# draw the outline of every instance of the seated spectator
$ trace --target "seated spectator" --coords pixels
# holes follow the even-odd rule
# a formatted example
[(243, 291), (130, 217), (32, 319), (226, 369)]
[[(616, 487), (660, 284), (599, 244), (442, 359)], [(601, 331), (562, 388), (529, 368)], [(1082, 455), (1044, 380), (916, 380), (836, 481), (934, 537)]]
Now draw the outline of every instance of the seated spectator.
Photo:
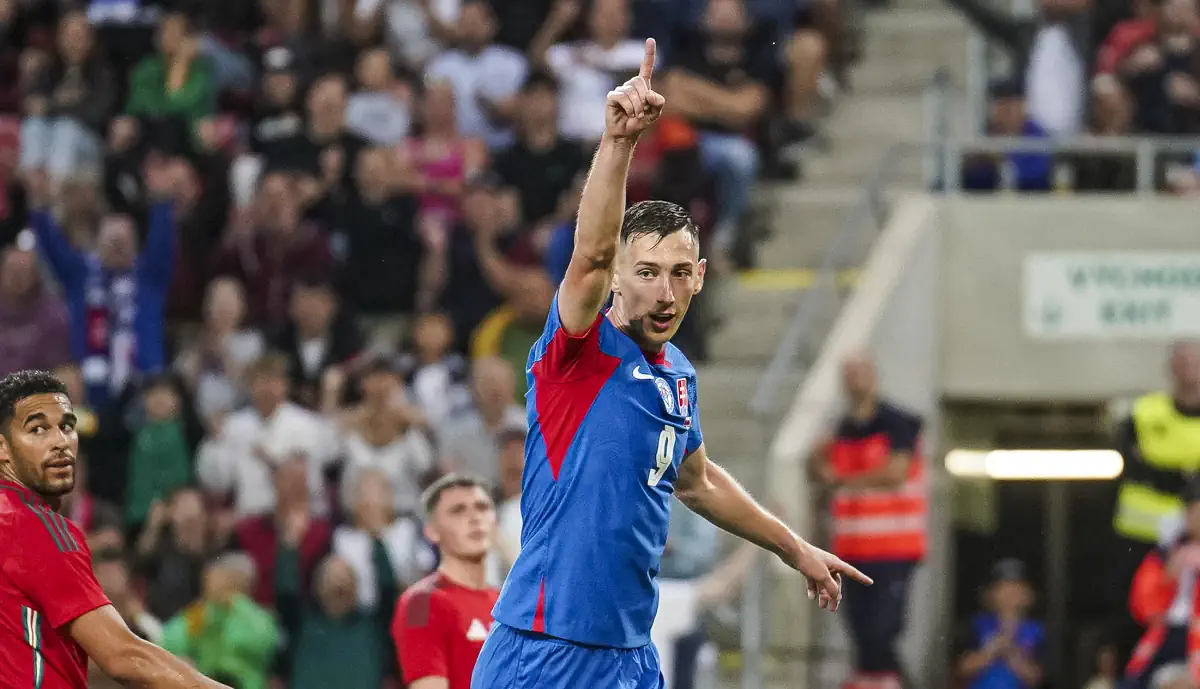
[(135, 545), (133, 560), (136, 573), (146, 582), (145, 596), (148, 610), (159, 619), (171, 618), (200, 595), (203, 567), (218, 551), (215, 534), (211, 533), (203, 495), (195, 487), (185, 487), (177, 490), (165, 500), (158, 501), (150, 508), (148, 516)]
[(749, 135), (761, 124), (770, 100), (769, 85), (775, 77), (775, 57), (768, 41), (763, 41), (749, 22), (741, 3), (734, 0), (709, 0), (701, 26), (680, 36), (660, 87), (673, 112), (688, 120), (698, 132), (698, 143), (703, 165), (716, 179), (716, 216), (713, 240), (714, 258), (721, 259), (732, 251), (739, 236), (741, 223), (749, 208), (751, 189), (758, 172), (759, 161), (756, 147)]
[[(88, 534), (96, 534), (111, 527), (121, 530), (125, 523), (122, 512), (114, 504), (99, 497), (92, 490), (89, 482), (90, 476), (89, 462), (85, 455), (76, 457), (75, 476), (75, 486), (73, 490), (62, 497), (58, 512), (67, 517)], [(118, 542), (123, 545), (124, 541), (121, 538)]]
[[(1142, 41), (1128, 50), (1127, 58), (1116, 60), (1115, 71), (1136, 104), (1134, 119), (1139, 130), (1159, 134), (1193, 134), (1200, 131), (1200, 38), (1197, 34), (1200, 28), (1195, 3), (1188, 0), (1162, 0), (1157, 13), (1153, 34), (1145, 35)], [(1110, 99), (1118, 96), (1114, 85), (1109, 83), (1104, 97)]]
[(381, 581), (387, 581), (391, 586), (382, 589), (374, 605), (368, 607), (360, 604), (355, 573), (350, 564), (337, 555), (328, 555), (315, 572), (314, 595), (304, 595), (299, 572), (296, 545), (303, 532), (303, 522), (286, 529), (276, 573), (279, 618), (289, 641), (290, 672), (288, 686), (294, 689), (324, 689), (335, 686), (346, 689), (378, 689), (392, 664), (392, 651), (387, 641), (386, 630), (399, 592), (384, 560), (376, 561)]
[[(345, 163), (353, 162), (366, 142), (346, 129), (347, 85), (345, 78), (335, 72), (319, 77), (309, 88), (306, 100), (306, 127), (299, 133), (290, 137), (278, 139), (266, 152), (266, 167), (268, 171), (280, 170), (295, 173), (301, 181), (303, 202), (307, 205), (319, 198), (323, 189), (335, 180), (324, 179), (321, 155), (327, 151), (335, 151)], [(343, 164), (341, 172), (343, 177), (349, 176), (349, 165)]]
[(55, 188), (73, 171), (80, 168), (98, 171), (102, 167), (104, 152), (103, 138), (114, 110), (117, 85), (116, 79), (96, 48), (86, 13), (73, 10), (60, 19), (58, 31), (58, 49), (52, 62), (39, 72), (35, 82), (29, 85), (24, 110), (26, 117), (21, 130), (22, 167), (27, 170), (45, 170)]
[(127, 489), (125, 495), (126, 521), (137, 533), (148, 517), (153, 504), (192, 481), (192, 456), (194, 445), (188, 438), (188, 430), (183, 419), (180, 390), (176, 381), (166, 374), (150, 379), (142, 388), (142, 409), (145, 419), (134, 431), (133, 441), (128, 460)]
[(318, 276), (301, 276), (292, 286), (290, 317), (281, 330), (272, 337), (271, 347), (285, 355), (290, 376), (291, 399), (301, 405), (311, 409), (329, 408), (341, 400), (325, 401), (321, 399), (321, 385), (326, 372), (332, 367), (347, 367), (362, 352), (363, 344), (361, 336), (353, 321), (342, 308), (332, 283), (326, 277)]
[(244, 553), (230, 553), (217, 558), (206, 566), (203, 577), (203, 592), (200, 598), (167, 622), (163, 630), (162, 647), (172, 653), (187, 660), (198, 670), (212, 679), (244, 689), (265, 689), (269, 688), (270, 671), (279, 638), (279, 633), (272, 614), (247, 596), (250, 582), (254, 577), (254, 564)]
[(163, 632), (163, 626), (159, 618), (148, 611), (140, 595), (135, 589), (128, 566), (119, 553), (107, 551), (98, 553), (94, 557), (93, 566), (98, 582), (118, 613), (133, 632), (140, 637), (153, 643), (160, 644)]
[(1184, 489), (1185, 511), (1180, 528), (1146, 556), (1135, 574), (1129, 596), (1129, 608), (1136, 621), (1146, 628), (1125, 670), (1124, 678), (1120, 685), (1122, 689), (1148, 689), (1156, 685), (1155, 676), (1161, 670), (1173, 664), (1186, 664), (1188, 669), (1184, 672), (1185, 685), (1200, 682), (1199, 669), (1190, 661), (1194, 651), (1193, 628), (1200, 611), (1200, 512), (1200, 483), (1193, 481)]
[(524, 463), (524, 446), (526, 438), (525, 430), (514, 425), (504, 430), (498, 438), (499, 451), (497, 519), (498, 523), (497, 550), (502, 568), (505, 573), (511, 568), (520, 549), (522, 526), (523, 522), (520, 509)]
[(428, 313), (418, 317), (413, 327), (413, 341), (412, 352), (401, 357), (399, 363), (399, 371), (412, 395), (413, 401), (423, 414), (429, 428), (440, 428), (457, 413), (471, 404), (470, 392), (467, 382), (467, 362), (462, 355), (452, 351), (454, 340), (453, 324), (445, 313)]
[(372, 145), (379, 146), (390, 146), (398, 143), (409, 134), (412, 117), (410, 108), (411, 94), (405, 84), (398, 80), (392, 72), (389, 56), (383, 48), (376, 48), (365, 51), (359, 56), (355, 74), (359, 90), (349, 97), (346, 109), (346, 128)]
[(486, 146), (482, 139), (461, 135), (457, 119), (454, 87), (449, 81), (427, 81), (420, 99), (420, 134), (409, 139), (401, 151), (415, 172), (420, 207), (417, 227), (438, 236), (426, 236), (422, 239), (432, 248), (444, 248), (448, 235), (459, 216), (459, 210), (466, 181), (487, 167), (488, 155)]
[[(394, 601), (396, 591), (389, 597), (386, 592), (397, 587), (402, 590), (428, 574), (435, 566), (435, 555), (423, 536), (419, 519), (420, 507), (411, 515), (400, 515), (395, 511), (392, 484), (386, 473), (375, 467), (361, 472), (353, 479), (351, 497), (346, 504), (351, 521), (337, 528), (333, 536), (332, 551), (347, 562), (356, 574), (359, 606), (371, 608)], [(385, 570), (379, 568), (386, 562), (389, 581), (383, 577)]]
[(393, 153), (383, 148), (369, 148), (362, 151), (352, 163), (356, 191), (343, 206), (332, 214), (332, 222), (344, 259), (341, 267), (343, 295), (347, 304), (353, 305), (356, 314), (384, 320), (398, 313), (409, 313), (432, 297), (422, 293), (428, 288), (421, 278), (430, 270), (425, 265), (430, 257), (416, 226), (417, 199), (402, 186)]
[(561, 86), (559, 126), (563, 136), (589, 147), (597, 143), (603, 133), (607, 94), (638, 71), (644, 54), (644, 41), (629, 37), (630, 0), (598, 0), (592, 3), (587, 13), (586, 36), (583, 40), (552, 45), (542, 45), (536, 42), (529, 48), (534, 63), (550, 70)]
[(36, 255), (30, 250), (10, 245), (0, 253), (0, 375), (26, 369), (53, 370), (71, 363), (69, 317), (62, 299), (47, 289), (38, 270)]
[(510, 123), (516, 112), (514, 100), (526, 78), (528, 70), (527, 62), (521, 53), (509, 47), (491, 43), (496, 33), (496, 19), (488, 3), (482, 0), (466, 0), (460, 8), (456, 47), (437, 56), (427, 65), (426, 79), (447, 81), (453, 85), (459, 130), (463, 135), (480, 138), (493, 150), (500, 149), (512, 142)]
[[(1036, 152), (1015, 152), (1001, 155), (972, 157), (963, 164), (963, 188), (970, 190), (1018, 189), (1022, 191), (1045, 191), (1050, 189), (1052, 173), (1052, 157), (1050, 153)], [(1044, 128), (1026, 115), (1024, 91), (1016, 81), (997, 82), (992, 86), (988, 132), (991, 136), (1045, 138), (1049, 135)]]
[(536, 232), (547, 233), (563, 219), (555, 216), (561, 196), (569, 190), (577, 175), (588, 166), (580, 143), (561, 137), (558, 127), (559, 96), (557, 83), (545, 74), (535, 73), (521, 89), (521, 109), (517, 115), (517, 140), (512, 146), (498, 154), (493, 167), (505, 184), (518, 191), (522, 217), (526, 225)]
[(130, 78), (130, 91), (125, 113), (140, 119), (145, 137), (159, 146), (177, 153), (190, 152), (192, 139), (200, 120), (215, 112), (217, 95), (210, 63), (200, 52), (200, 41), (191, 31), (189, 19), (181, 12), (165, 15), (161, 21), (158, 32), (158, 54), (147, 57), (136, 67)]
[(336, 455), (337, 442), (328, 424), (318, 415), (288, 401), (289, 382), (287, 358), (277, 353), (265, 355), (248, 368), (246, 374), (250, 389), (251, 405), (228, 416), (217, 435), (208, 438), (199, 449), (196, 471), (201, 485), (216, 496), (232, 496), (234, 513), (240, 518), (271, 513), (276, 507), (273, 479), (281, 464), (295, 457), (303, 457), (311, 468), (308, 478), (314, 508), (323, 514), (328, 512), (328, 503), (324, 501), (323, 471)]
[(507, 431), (526, 428), (525, 409), (516, 402), (514, 368), (499, 357), (474, 361), (472, 368), (473, 409), (438, 431), (443, 467), (451, 472), (465, 472), (482, 477), (494, 485), (499, 477), (499, 441)]
[(244, 322), (247, 308), (243, 287), (237, 279), (219, 276), (208, 284), (204, 304), (202, 330), (187, 343), (175, 363), (175, 367), (191, 389), (198, 413), (210, 432), (217, 432), (226, 416), (242, 406), (247, 398), (243, 375), (247, 367), (265, 352), (265, 340), (257, 329), (246, 327)]
[(383, 41), (391, 55), (411, 73), (420, 73), (427, 61), (434, 57), (454, 41), (460, 2), (427, 2), (423, 0), (360, 0), (355, 7), (357, 13), (372, 15), (379, 11), (382, 4)]
[(1041, 659), (1045, 650), (1045, 634), (1041, 624), (1028, 618), (1034, 594), (1025, 576), (1023, 563), (1006, 558), (993, 567), (991, 582), (986, 590), (984, 604), (988, 610), (973, 619), (965, 639), (965, 649), (957, 658), (956, 673), (969, 689), (1032, 689), (1040, 684), (1042, 679)]
[(120, 394), (135, 375), (160, 370), (165, 363), (164, 304), (172, 273), (175, 230), (170, 203), (163, 201), (176, 183), (162, 164), (147, 170), (147, 182), (157, 202), (151, 207), (147, 240), (139, 253), (134, 219), (120, 213), (104, 217), (97, 232), (96, 252), (89, 254), (78, 249), (65, 237), (50, 212), (46, 178), (33, 174), (29, 184), (31, 204), (36, 209), (29, 220), (37, 237), (37, 248), (62, 286), (71, 313), (72, 355), (81, 364), (88, 402), (97, 407), (105, 407), (110, 400)]
[(243, 222), (235, 221), (212, 260), (213, 276), (229, 276), (238, 279), (245, 287), (251, 324), (279, 326), (288, 311), (292, 285), (300, 275), (330, 274), (334, 267), (328, 239), (308, 223), (302, 222), (300, 200), (297, 187), (288, 173), (274, 172), (264, 175), (255, 199), (253, 213)]
[(313, 514), (311, 492), (308, 482), (308, 468), (304, 459), (296, 457), (281, 463), (272, 478), (277, 499), (272, 513), (243, 519), (235, 526), (234, 541), (235, 548), (244, 551), (254, 562), (256, 575), (249, 590), (253, 598), (262, 605), (272, 607), (276, 602), (276, 568), (280, 553), (284, 548), (283, 537), (293, 529), (301, 529), (294, 546), (299, 552), (299, 568), (306, 590), (316, 566), (329, 550), (332, 533), (331, 523)]
[(255, 153), (277, 158), (283, 153), (273, 151), (277, 143), (300, 135), (304, 127), (299, 78), (296, 72), (296, 56), (285, 46), (275, 46), (264, 52), (262, 60), (262, 74), (259, 91), (255, 98), (250, 131), (250, 149)]
[(420, 410), (408, 402), (399, 375), (389, 360), (380, 359), (371, 363), (361, 372), (360, 383), (363, 398), (356, 406), (340, 414), (339, 426), (344, 462), (342, 477), (342, 505), (349, 510), (361, 475), (369, 471), (380, 471), (387, 477), (394, 502), (392, 507), (397, 515), (407, 516), (419, 513), (419, 496), (435, 468), (433, 449), (421, 428)]

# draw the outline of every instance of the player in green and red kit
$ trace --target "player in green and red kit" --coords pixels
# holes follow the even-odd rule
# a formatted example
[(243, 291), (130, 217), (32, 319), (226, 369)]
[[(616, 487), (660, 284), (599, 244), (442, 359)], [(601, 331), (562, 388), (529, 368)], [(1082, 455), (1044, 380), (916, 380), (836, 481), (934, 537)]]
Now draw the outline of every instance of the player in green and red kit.
[(63, 383), (51, 374), (39, 371), (22, 371), (0, 378), (0, 687), (7, 689), (86, 689), (89, 657), (109, 676), (126, 686), (150, 689), (221, 689), (225, 686), (204, 677), (186, 663), (132, 633), (102, 591), (93, 572), (90, 553), (82, 529), (57, 512), (62, 497), (74, 488), (78, 441), (75, 414)]

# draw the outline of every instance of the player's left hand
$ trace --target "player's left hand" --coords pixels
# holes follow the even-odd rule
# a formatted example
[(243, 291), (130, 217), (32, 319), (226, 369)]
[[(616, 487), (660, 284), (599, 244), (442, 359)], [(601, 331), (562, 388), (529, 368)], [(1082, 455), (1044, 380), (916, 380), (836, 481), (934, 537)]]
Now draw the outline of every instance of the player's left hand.
[(616, 139), (635, 139), (656, 122), (662, 112), (665, 102), (664, 97), (651, 89), (651, 80), (656, 57), (656, 44), (654, 39), (647, 39), (644, 58), (638, 75), (616, 89), (608, 93), (606, 105), (606, 134)]
[(805, 576), (807, 583), (807, 589), (809, 600), (817, 600), (819, 608), (836, 610), (840, 604), (842, 593), (842, 576), (846, 575), (865, 585), (874, 584), (871, 579), (836, 556), (807, 543), (803, 543), (793, 561), (784, 561)]

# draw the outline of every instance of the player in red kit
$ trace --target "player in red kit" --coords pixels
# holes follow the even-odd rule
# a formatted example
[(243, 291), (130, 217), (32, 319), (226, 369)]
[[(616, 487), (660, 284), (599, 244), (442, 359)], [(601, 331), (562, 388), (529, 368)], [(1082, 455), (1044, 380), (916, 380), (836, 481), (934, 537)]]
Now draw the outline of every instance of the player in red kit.
[(86, 689), (89, 655), (103, 672), (124, 685), (149, 689), (220, 689), (225, 686), (207, 679), (183, 662), (132, 633), (102, 591), (93, 572), (90, 553), (81, 529), (57, 512), (62, 497), (73, 489), (78, 441), (75, 426), (77, 419), (63, 383), (51, 374), (39, 371), (23, 371), (0, 378), (0, 687), (16, 689)]
[(437, 571), (410, 587), (400, 598), (391, 627), (405, 684), (410, 689), (470, 689), (473, 667), (492, 623), (491, 611), (500, 592), (486, 583), (485, 562), (494, 543), (496, 527), (496, 509), (483, 483), (471, 478), (451, 475), (440, 479), (427, 489), (423, 498), (426, 517), (426, 536), (441, 549), (441, 563)]

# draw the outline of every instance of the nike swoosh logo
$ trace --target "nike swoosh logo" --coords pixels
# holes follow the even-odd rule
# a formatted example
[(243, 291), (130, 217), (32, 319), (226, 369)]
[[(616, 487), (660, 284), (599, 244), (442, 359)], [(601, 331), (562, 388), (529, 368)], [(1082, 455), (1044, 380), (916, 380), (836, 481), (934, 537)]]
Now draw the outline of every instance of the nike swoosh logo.
[(632, 373), (633, 377), (638, 380), (654, 380), (654, 375), (647, 373), (642, 373), (639, 366), (635, 366)]

